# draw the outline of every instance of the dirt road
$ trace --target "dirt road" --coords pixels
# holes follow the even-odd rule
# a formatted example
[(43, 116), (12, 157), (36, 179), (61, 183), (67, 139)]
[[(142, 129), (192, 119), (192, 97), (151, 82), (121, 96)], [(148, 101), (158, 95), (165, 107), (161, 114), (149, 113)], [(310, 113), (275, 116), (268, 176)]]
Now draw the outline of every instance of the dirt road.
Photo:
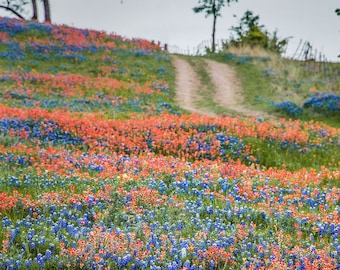
[[(214, 91), (208, 91), (214, 93), (213, 99), (217, 105), (228, 110), (241, 115), (259, 117), (264, 116), (264, 113), (258, 111), (250, 110), (242, 105), (242, 91), (234, 70), (227, 65), (211, 60), (205, 59), (205, 67), (210, 77), (214, 87)], [(182, 108), (194, 113), (212, 116), (216, 115), (214, 112), (206, 108), (196, 106), (196, 102), (199, 97), (199, 91), (203, 91), (205, 86), (201, 85), (199, 76), (191, 65), (183, 58), (179, 56), (172, 56), (172, 60), (176, 70), (176, 100)]]

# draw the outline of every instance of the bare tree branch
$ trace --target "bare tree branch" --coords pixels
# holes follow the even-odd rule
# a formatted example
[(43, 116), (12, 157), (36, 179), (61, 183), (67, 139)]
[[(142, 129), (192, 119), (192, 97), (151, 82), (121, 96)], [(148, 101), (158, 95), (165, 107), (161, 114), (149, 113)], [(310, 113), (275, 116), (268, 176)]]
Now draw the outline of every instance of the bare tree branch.
[(21, 19), (25, 20), (25, 18), (15, 10), (8, 6), (0, 5), (0, 9), (1, 8), (13, 13), (15, 15)]

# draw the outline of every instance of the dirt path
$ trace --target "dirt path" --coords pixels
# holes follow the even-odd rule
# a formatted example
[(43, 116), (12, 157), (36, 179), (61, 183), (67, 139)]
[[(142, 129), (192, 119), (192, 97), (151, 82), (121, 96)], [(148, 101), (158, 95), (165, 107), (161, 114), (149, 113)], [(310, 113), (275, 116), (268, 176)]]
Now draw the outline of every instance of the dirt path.
[[(214, 91), (214, 100), (216, 104), (228, 110), (242, 115), (260, 117), (264, 116), (263, 112), (250, 110), (242, 106), (242, 93), (240, 85), (235, 73), (228, 65), (205, 59), (207, 71), (215, 88)], [(199, 94), (197, 93), (205, 87), (200, 84), (200, 79), (191, 65), (184, 59), (178, 56), (171, 56), (176, 70), (176, 100), (181, 107), (191, 112), (211, 116), (217, 115), (212, 111), (210, 111), (205, 108), (199, 108), (195, 104)]]
[(192, 67), (187, 61), (182, 58), (173, 55), (173, 64), (176, 70), (176, 100), (180, 107), (191, 112), (206, 115), (216, 115), (212, 112), (210, 112), (202, 108), (198, 108), (194, 105), (197, 99), (197, 93), (200, 87), (201, 87), (199, 78), (198, 76)]

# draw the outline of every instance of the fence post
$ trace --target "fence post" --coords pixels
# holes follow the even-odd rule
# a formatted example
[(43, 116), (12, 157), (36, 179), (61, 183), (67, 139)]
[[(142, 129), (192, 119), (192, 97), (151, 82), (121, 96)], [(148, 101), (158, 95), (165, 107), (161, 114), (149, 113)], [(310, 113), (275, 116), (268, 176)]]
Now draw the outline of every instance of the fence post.
[(317, 49), (315, 49), (314, 62), (314, 71), (317, 71)]
[(292, 59), (294, 59), (296, 54), (297, 54), (298, 51), (302, 42), (302, 39), (300, 39), (298, 46), (295, 52), (292, 57)]
[(303, 56), (304, 49), (306, 45), (307, 42), (305, 41), (300, 51), (299, 55), (297, 59), (300, 60), (301, 60), (302, 54)]

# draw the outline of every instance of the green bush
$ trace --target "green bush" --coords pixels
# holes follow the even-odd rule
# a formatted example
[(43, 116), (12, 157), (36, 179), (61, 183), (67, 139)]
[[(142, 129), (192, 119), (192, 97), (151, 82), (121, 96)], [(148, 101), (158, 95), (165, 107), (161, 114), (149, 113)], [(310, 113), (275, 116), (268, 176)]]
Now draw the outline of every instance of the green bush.
[(233, 26), (231, 29), (234, 33), (230, 40), (225, 43), (224, 46), (225, 48), (232, 47), (241, 47), (245, 46), (256, 47), (260, 47), (273, 52), (278, 53), (282, 53), (290, 37), (281, 39), (277, 36), (277, 31), (274, 31), (271, 35), (264, 27), (264, 26), (259, 24), (259, 19), (260, 19), (258, 15), (255, 16), (252, 11), (246, 11), (241, 19), (240, 18), (239, 26)]

